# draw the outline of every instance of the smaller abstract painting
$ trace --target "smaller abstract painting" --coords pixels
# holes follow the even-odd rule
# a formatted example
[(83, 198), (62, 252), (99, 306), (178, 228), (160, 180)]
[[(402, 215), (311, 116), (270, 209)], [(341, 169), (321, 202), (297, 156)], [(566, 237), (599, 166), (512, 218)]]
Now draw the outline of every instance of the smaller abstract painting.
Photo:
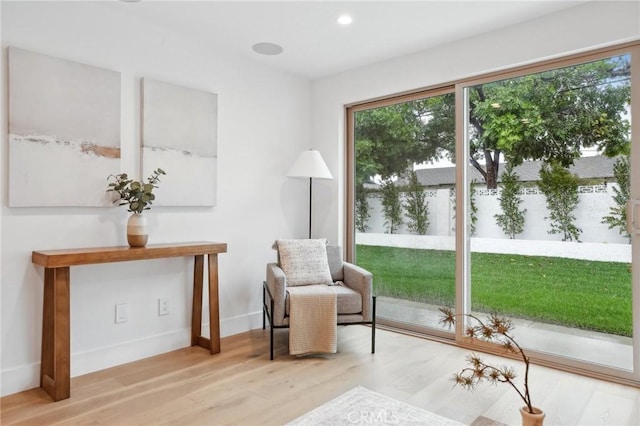
[(211, 93), (148, 79), (142, 79), (142, 177), (150, 175), (153, 170), (160, 168), (167, 172), (156, 192), (155, 206), (216, 206), (217, 146), (217, 95)]
[(120, 172), (120, 73), (11, 47), (8, 49), (9, 75), (9, 207), (62, 206), (111, 206), (110, 196), (105, 192), (107, 175)]

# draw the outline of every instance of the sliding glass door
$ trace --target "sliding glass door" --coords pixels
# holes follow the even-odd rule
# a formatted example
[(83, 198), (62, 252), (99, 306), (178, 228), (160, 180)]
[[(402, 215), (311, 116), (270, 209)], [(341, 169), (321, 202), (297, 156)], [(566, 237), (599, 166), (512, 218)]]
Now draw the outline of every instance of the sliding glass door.
[(439, 306), (454, 307), (457, 313), (487, 314), (496, 312), (513, 318), (517, 338), (534, 358), (560, 366), (640, 384), (640, 245), (640, 118), (632, 119), (640, 104), (640, 43), (631, 44), (471, 79), (441, 89), (348, 107), (348, 258), (373, 272), (381, 322), (412, 330), (453, 338), (467, 346), (463, 325), (452, 331), (439, 325)]
[(468, 292), (471, 313), (498, 313), (513, 317), (519, 342), (531, 350), (577, 362), (633, 372), (632, 257), (631, 241), (625, 218), (627, 201), (630, 193), (631, 115), (631, 53), (621, 52), (559, 67), (472, 82), (460, 88), (464, 97), (465, 147), (469, 157), (465, 186), (470, 207), (467, 212), (469, 250), (466, 256), (470, 273), (462, 292)]
[(455, 160), (455, 99), (452, 88), (418, 94), (400, 101), (363, 105), (351, 112), (352, 119), (355, 161), (354, 166), (354, 216), (355, 262), (373, 272), (375, 290), (378, 296), (378, 317), (384, 321), (404, 327), (419, 330), (430, 327), (431, 332), (438, 332), (439, 306), (453, 306), (455, 298), (455, 258), (454, 193), (456, 173)]

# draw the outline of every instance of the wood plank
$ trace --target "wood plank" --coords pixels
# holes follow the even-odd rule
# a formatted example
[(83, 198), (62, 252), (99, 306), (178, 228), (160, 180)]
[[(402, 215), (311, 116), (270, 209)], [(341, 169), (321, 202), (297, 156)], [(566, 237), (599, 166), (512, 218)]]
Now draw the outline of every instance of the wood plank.
[(205, 242), (184, 242), (186, 243), (152, 244), (142, 247), (132, 247), (126, 246), (85, 248), (37, 251), (32, 251), (32, 262), (47, 268), (53, 268), (69, 266), (95, 264), (140, 260), (156, 259), (170, 257), (177, 257), (224, 253), (227, 251), (227, 243)]
[(219, 309), (218, 271), (218, 267), (217, 254), (208, 254), (208, 267), (209, 313), (210, 341), (210, 350), (212, 354), (220, 353), (220, 332)]
[(211, 339), (202, 336), (198, 336), (196, 340), (195, 345), (199, 346), (206, 349), (210, 350), (211, 353), (219, 353), (220, 351), (218, 350), (215, 352), (212, 351)]
[[(19, 424), (111, 425), (150, 424), (232, 424), (237, 425), (284, 424), (358, 385), (450, 418), (470, 423), (479, 417), (486, 417), (507, 424), (519, 424), (518, 396), (507, 386), (482, 386), (473, 393), (452, 385), (450, 376), (464, 366), (469, 350), (380, 329), (377, 334), (379, 352), (370, 355), (370, 327), (355, 325), (338, 328), (338, 353), (320, 356), (294, 357), (287, 354), (287, 330), (276, 330), (278, 358), (269, 362), (269, 331), (260, 329), (222, 338), (222, 352), (214, 356), (200, 347), (189, 347), (71, 379), (74, 389), (71, 398), (53, 404), (40, 388), (0, 398), (0, 422), (3, 426)], [(547, 413), (545, 424), (588, 424), (601, 422), (623, 426), (639, 424), (640, 389), (598, 380), (535, 365), (530, 379), (538, 400)], [(513, 361), (495, 357), (509, 365)]]
[[(41, 362), (40, 385), (56, 402), (70, 397), (70, 266), (174, 257), (194, 256), (194, 280), (191, 343), (200, 345), (210, 350), (211, 354), (220, 353), (220, 331), (219, 323), (217, 254), (226, 252), (227, 247), (226, 243), (198, 242), (159, 244), (133, 248), (127, 246), (39, 251), (32, 252), (32, 263), (45, 266)], [(201, 326), (204, 258), (207, 254), (209, 261), (209, 297), (210, 339), (201, 336)]]
[(44, 272), (43, 306), (42, 329), (42, 334), (40, 382), (41, 386), (45, 387), (45, 377), (52, 378), (54, 374), (54, 297), (55, 269), (46, 268)]
[(53, 400), (58, 401), (70, 397), (70, 267), (61, 267), (56, 269), (55, 279), (54, 296), (55, 311), (54, 316), (54, 333), (55, 337), (54, 348), (54, 394), (52, 394)]
[(191, 339), (191, 345), (197, 345), (202, 332), (202, 312), (203, 288), (204, 255), (199, 254), (194, 257), (194, 267), (193, 290), (192, 316)]
[(60, 268), (45, 268), (45, 275), (43, 309), (43, 323), (40, 383), (42, 388), (56, 401), (70, 397), (70, 301), (70, 271), (68, 266)]

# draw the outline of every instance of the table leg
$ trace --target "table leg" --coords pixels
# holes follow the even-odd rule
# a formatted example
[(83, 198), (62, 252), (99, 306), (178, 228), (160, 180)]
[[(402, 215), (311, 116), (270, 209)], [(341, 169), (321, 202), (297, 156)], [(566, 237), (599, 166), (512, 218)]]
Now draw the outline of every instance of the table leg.
[(70, 270), (68, 266), (58, 268), (45, 268), (43, 306), (43, 316), (40, 385), (56, 402), (70, 397)]
[(194, 284), (193, 293), (192, 316), (191, 341), (191, 346), (202, 345), (200, 341), (201, 336), (202, 320), (203, 285), (203, 277), (204, 255), (196, 255), (194, 259)]
[(218, 353), (221, 351), (220, 346), (220, 332), (219, 309), (218, 276), (218, 265), (217, 254), (208, 254), (208, 268), (209, 290), (209, 313), (210, 335), (210, 350), (212, 354)]

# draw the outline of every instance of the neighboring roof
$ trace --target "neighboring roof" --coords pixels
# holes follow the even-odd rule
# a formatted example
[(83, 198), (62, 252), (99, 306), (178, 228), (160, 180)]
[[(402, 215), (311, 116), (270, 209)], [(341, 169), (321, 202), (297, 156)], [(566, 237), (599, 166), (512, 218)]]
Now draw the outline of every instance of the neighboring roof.
[[(610, 158), (605, 156), (599, 155), (600, 156), (582, 157), (576, 160), (574, 164), (570, 167), (570, 171), (582, 179), (596, 178), (609, 179), (613, 178), (613, 167), (617, 160), (617, 157)], [(455, 182), (455, 167), (447, 167), (443, 168), (429, 168), (416, 170), (419, 182), (423, 185), (432, 187), (443, 186), (452, 186)], [(531, 182), (539, 180), (539, 172), (543, 161), (530, 161), (517, 166), (515, 170), (521, 182)], [(479, 183), (485, 182), (482, 176), (475, 168), (469, 167), (469, 178)], [(506, 168), (506, 163), (500, 163), (498, 180), (500, 183), (502, 174)]]

